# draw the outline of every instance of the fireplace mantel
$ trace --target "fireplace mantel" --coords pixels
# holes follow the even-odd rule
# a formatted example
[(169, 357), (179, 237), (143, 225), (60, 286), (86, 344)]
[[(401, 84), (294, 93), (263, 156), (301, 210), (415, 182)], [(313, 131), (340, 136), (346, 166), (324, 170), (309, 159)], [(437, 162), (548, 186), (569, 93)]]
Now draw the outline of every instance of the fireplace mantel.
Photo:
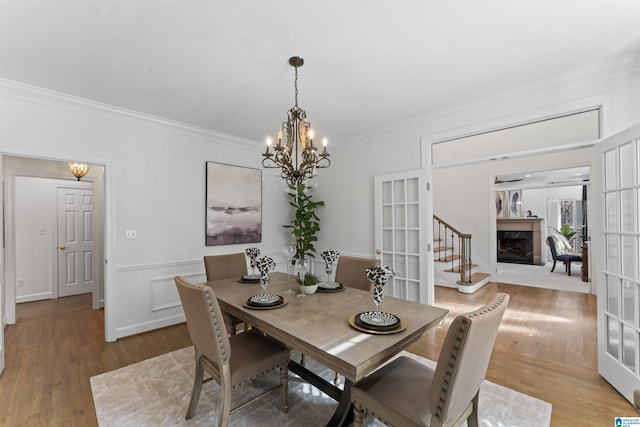
[(544, 218), (518, 218), (516, 219), (497, 219), (497, 231), (531, 231), (533, 239), (533, 264), (538, 265), (544, 265), (544, 262), (542, 258), (541, 237), (541, 224)]

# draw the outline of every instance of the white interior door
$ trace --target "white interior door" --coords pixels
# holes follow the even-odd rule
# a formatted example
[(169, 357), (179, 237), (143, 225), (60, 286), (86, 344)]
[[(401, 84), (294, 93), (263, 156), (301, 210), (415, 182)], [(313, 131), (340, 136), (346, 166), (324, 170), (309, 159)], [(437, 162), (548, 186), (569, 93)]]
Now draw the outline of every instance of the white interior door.
[(596, 145), (596, 156), (593, 189), (595, 206), (592, 230), (592, 263), (598, 298), (598, 372), (633, 404), (633, 390), (640, 389), (640, 241), (640, 124), (607, 139)]
[(433, 238), (430, 223), (426, 210), (426, 179), (422, 170), (375, 176), (375, 236), (376, 254), (383, 264), (392, 268), (396, 273), (396, 277), (385, 286), (385, 294), (413, 301), (429, 304), (433, 304), (433, 274), (429, 274), (429, 267), (433, 260), (428, 260), (428, 249)]
[(57, 217), (58, 227), (58, 296), (61, 297), (92, 292), (94, 283), (93, 264), (93, 241), (92, 232), (93, 210), (93, 191), (89, 189), (65, 188), (58, 188), (58, 213)]

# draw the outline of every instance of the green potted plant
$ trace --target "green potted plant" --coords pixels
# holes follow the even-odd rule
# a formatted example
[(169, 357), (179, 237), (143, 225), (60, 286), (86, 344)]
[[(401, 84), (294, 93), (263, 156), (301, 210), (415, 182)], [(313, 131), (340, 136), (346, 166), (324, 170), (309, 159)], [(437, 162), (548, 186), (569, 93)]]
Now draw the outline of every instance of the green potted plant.
[(324, 201), (314, 201), (308, 188), (303, 183), (296, 186), (291, 185), (288, 193), (290, 200), (289, 204), (294, 208), (294, 216), (289, 224), (282, 225), (286, 228), (291, 229), (296, 241), (295, 245), (296, 250), (295, 259), (313, 258), (316, 251), (314, 245), (318, 239), (316, 235), (320, 229), (320, 220), (316, 213), (316, 208), (324, 205)]
[(556, 229), (553, 230), (556, 232), (564, 236), (567, 240), (568, 241), (578, 232), (576, 231), (571, 231), (571, 226), (568, 224), (563, 224), (560, 228), (560, 230)]
[(296, 278), (301, 292), (308, 295), (315, 293), (317, 289), (318, 285), (320, 281), (320, 277), (316, 274), (308, 272), (304, 275), (302, 279)]

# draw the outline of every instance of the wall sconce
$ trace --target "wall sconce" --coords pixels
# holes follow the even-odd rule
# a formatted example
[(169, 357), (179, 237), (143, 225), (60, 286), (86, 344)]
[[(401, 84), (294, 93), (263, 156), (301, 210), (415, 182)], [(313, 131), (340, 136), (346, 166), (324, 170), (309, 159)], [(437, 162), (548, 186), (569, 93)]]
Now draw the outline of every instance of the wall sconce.
[(90, 165), (74, 162), (69, 162), (68, 165), (70, 172), (76, 177), (78, 181), (87, 174), (90, 168)]

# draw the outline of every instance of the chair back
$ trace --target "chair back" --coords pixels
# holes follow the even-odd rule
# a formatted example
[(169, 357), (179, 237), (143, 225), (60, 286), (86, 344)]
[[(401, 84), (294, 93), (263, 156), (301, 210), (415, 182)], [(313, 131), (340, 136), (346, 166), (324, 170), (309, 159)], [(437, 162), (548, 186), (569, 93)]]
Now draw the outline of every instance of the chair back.
[(444, 424), (452, 417), (457, 417), (468, 407), (478, 393), (486, 374), (491, 354), (499, 326), (510, 297), (504, 293), (499, 293), (489, 302), (478, 310), (457, 316), (453, 321), (446, 336), (436, 368), (430, 392), (429, 403), (432, 416)]
[(207, 281), (219, 280), (233, 278), (239, 278), (248, 273), (245, 253), (240, 253), (204, 256), (204, 261)]
[(336, 270), (335, 281), (344, 285), (347, 286), (369, 291), (371, 287), (371, 284), (367, 278), (366, 273), (366, 269), (380, 265), (380, 260), (373, 258), (365, 258), (346, 256), (341, 255), (338, 260)]
[(181, 277), (177, 275), (174, 279), (184, 311), (191, 340), (195, 348), (215, 365), (220, 372), (223, 365), (230, 363), (231, 347), (219, 305), (213, 290), (207, 286), (191, 284)]
[(555, 242), (552, 236), (548, 236), (547, 239), (547, 243), (551, 252), (553, 261), (554, 260), (556, 260), (558, 255), (557, 252), (555, 245)]

